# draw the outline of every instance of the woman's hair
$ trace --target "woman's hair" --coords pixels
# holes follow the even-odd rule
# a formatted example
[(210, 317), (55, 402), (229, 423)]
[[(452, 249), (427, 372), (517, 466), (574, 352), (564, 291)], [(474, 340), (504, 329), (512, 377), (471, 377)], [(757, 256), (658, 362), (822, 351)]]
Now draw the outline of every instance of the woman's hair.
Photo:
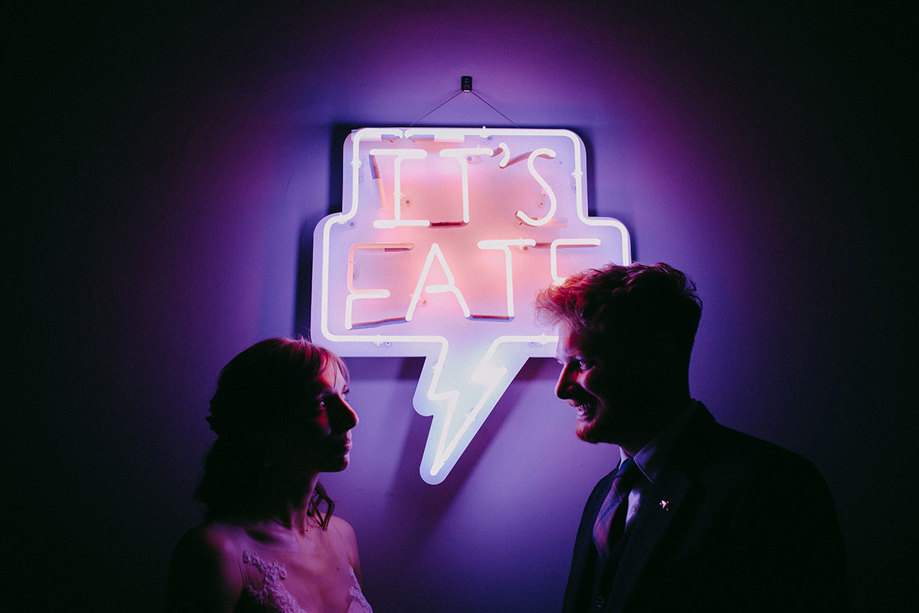
[[(233, 358), (221, 371), (215, 393), (210, 402), (210, 413), (207, 420), (218, 438), (205, 459), (204, 474), (194, 496), (206, 506), (205, 519), (236, 517), (251, 518), (263, 516), (277, 507), (290, 492), (290, 486), (308, 487), (308, 484), (285, 484), (282, 488), (274, 477), (263, 435), (268, 431), (289, 425), (305, 397), (314, 392), (321, 375), (330, 364), (347, 380), (348, 372), (344, 363), (337, 355), (304, 339), (273, 338), (256, 343)], [(323, 529), (327, 527), (335, 505), (318, 482), (308, 508), (310, 516), (317, 517)], [(325, 512), (320, 510), (321, 503), (325, 503)]]

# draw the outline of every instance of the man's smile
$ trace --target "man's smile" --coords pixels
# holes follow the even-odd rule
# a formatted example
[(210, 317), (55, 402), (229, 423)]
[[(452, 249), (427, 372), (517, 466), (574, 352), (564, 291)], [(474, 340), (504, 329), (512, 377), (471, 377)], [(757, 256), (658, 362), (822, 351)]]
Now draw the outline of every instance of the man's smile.
[(596, 413), (594, 404), (590, 401), (585, 400), (578, 402), (572, 401), (568, 404), (576, 409), (576, 413), (578, 421), (589, 421), (593, 419)]

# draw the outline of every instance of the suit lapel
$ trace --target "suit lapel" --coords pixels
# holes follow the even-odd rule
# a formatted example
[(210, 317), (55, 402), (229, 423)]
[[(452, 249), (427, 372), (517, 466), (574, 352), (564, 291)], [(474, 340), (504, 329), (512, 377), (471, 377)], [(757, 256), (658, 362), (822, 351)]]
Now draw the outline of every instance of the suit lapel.
[(575, 611), (579, 596), (584, 589), (589, 591), (592, 581), (593, 573), (588, 571), (589, 561), (595, 550), (592, 538), (592, 528), (601, 505), (610, 489), (615, 469), (598, 483), (588, 500), (583, 513), (575, 542), (572, 564), (566, 589), (564, 611)]
[(691, 487), (691, 481), (687, 473), (704, 453), (706, 440), (715, 424), (713, 417), (701, 403), (697, 403), (698, 410), (674, 444), (654, 484), (642, 499), (641, 508), (633, 520), (632, 531), (619, 562), (611, 593), (611, 611), (622, 610), (633, 592), (641, 575), (676, 516), (682, 512), (685, 498)]
[(635, 517), (631, 532), (618, 565), (611, 593), (612, 605), (610, 610), (622, 610), (633, 591), (641, 574), (675, 517), (680, 511), (685, 496), (690, 487), (690, 482), (682, 473), (674, 472), (668, 475), (661, 474), (655, 484), (648, 491), (646, 500), (642, 500), (642, 508)]

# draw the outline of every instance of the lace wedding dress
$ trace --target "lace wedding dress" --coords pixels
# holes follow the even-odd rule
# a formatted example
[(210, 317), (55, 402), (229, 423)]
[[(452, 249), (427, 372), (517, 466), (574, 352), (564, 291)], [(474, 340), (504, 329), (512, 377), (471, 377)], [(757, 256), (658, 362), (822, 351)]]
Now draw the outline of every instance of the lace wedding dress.
[[(250, 550), (243, 550), (243, 564), (256, 568), (264, 579), (261, 586), (246, 585), (246, 592), (262, 611), (274, 613), (310, 613), (299, 606), (294, 596), (288, 591), (283, 582), (287, 577), (287, 569), (277, 561), (261, 559), (256, 553)], [(349, 571), (352, 579), (352, 585), (349, 590), (351, 599), (346, 613), (372, 613), (372, 609), (363, 594), (353, 569), (349, 567)]]

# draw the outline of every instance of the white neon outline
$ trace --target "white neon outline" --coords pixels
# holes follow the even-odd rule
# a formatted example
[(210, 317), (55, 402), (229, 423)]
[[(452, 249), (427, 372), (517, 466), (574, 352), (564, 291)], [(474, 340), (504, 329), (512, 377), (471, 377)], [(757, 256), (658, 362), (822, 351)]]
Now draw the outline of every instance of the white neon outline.
[(572, 238), (570, 239), (559, 239), (553, 240), (550, 246), (550, 271), (554, 284), (559, 285), (565, 281), (566, 277), (559, 277), (557, 263), (557, 251), (558, 247), (573, 246), (600, 246), (601, 240), (594, 238)]
[(413, 139), (433, 140), (439, 142), (450, 142), (454, 143), (463, 142), (469, 134), (469, 130), (465, 128), (437, 128), (419, 127), (405, 129), (404, 136), (407, 139)]
[(373, 149), (369, 152), (371, 157), (384, 156), (394, 157), (393, 216), (393, 220), (373, 220), (373, 226), (377, 228), (388, 228), (410, 226), (429, 227), (431, 222), (427, 220), (402, 220), (401, 215), (401, 201), (402, 197), (401, 186), (401, 163), (407, 159), (425, 159), (429, 153), (423, 149)]
[(468, 163), (468, 156), (478, 156), (487, 155), (490, 157), (494, 155), (494, 150), (482, 147), (475, 147), (473, 148), (461, 148), (445, 149), (440, 151), (440, 156), (446, 158), (454, 158), (458, 160), (461, 166), (462, 188), (463, 222), (468, 224), (470, 220), (469, 205)]
[(485, 250), (500, 250), (504, 252), (505, 258), (505, 268), (508, 317), (514, 318), (513, 285), (513, 280), (511, 254), (509, 247), (513, 246), (520, 247), (536, 246), (536, 241), (533, 239), (508, 239), (506, 240), (498, 239), (496, 240), (481, 240), (477, 242), (478, 248)]
[(520, 210), (516, 211), (516, 216), (522, 221), (528, 225), (533, 226), (541, 226), (546, 224), (554, 217), (557, 206), (557, 201), (554, 192), (551, 187), (535, 169), (534, 162), (537, 157), (543, 157), (551, 159), (556, 158), (556, 151), (546, 148), (538, 148), (531, 152), (527, 160), (527, 164), (529, 172), (542, 188), (544, 193), (547, 195), (550, 202), (549, 210), (545, 216), (536, 220)]
[(345, 313), (345, 326), (349, 331), (353, 326), (352, 312), (353, 308), (353, 301), (365, 299), (384, 299), (391, 296), (390, 290), (383, 288), (360, 289), (353, 286), (354, 275), (354, 255), (356, 250), (379, 249), (383, 251), (394, 250), (410, 250), (414, 248), (413, 243), (367, 243), (355, 244), (349, 249), (348, 266), (348, 285), (349, 293), (346, 298)]
[[(333, 225), (347, 225), (357, 214), (359, 203), (359, 183), (361, 163), (359, 156), (361, 142), (381, 142), (385, 140), (396, 140), (420, 134), (440, 134), (444, 130), (388, 128), (362, 128), (351, 134), (351, 160), (344, 162), (351, 167), (351, 195), (349, 207), (341, 213), (328, 216), (321, 223), (319, 309), (319, 333), (331, 343), (361, 343), (381, 347), (397, 347), (401, 345), (433, 345), (440, 362), (448, 350), (448, 339), (439, 335), (417, 335), (365, 334), (356, 333), (342, 334), (333, 333), (329, 327), (329, 303), (330, 235)], [(631, 262), (631, 242), (628, 230), (620, 221), (612, 218), (593, 218), (588, 215), (585, 199), (585, 175), (581, 153), (583, 146), (578, 136), (569, 130), (547, 129), (486, 129), (449, 130), (455, 141), (465, 139), (466, 134), (474, 134), (482, 138), (526, 136), (563, 136), (571, 141), (575, 154), (574, 163), (575, 211), (579, 221), (586, 226), (607, 226), (617, 228), (621, 238), (620, 260), (625, 266)], [(442, 482), (458, 458), (444, 452), (444, 447), (438, 445), (433, 460), (444, 459), (444, 463), (432, 461), (432, 469), (420, 471), (422, 478), (431, 485)], [(543, 337), (519, 336), (501, 337), (504, 342), (526, 343), (539, 342), (538, 338), (544, 338), (546, 343), (556, 343), (558, 337)], [(443, 433), (447, 430), (452, 420), (452, 409), (443, 410)], [(439, 373), (435, 372), (426, 394), (431, 398), (439, 380)], [(421, 465), (427, 460), (429, 453), (427, 447)], [(422, 352), (409, 355), (425, 355), (430, 359), (431, 354)], [(397, 349), (392, 355), (403, 355)]]
[[(404, 319), (409, 322), (413, 320), (414, 312), (422, 291), (433, 294), (450, 292), (454, 294), (461, 307), (465, 318), (469, 318), (471, 313), (463, 295), (456, 285), (454, 276), (437, 242), (432, 242), (431, 246), (426, 257), (424, 266), (420, 275)], [(448, 280), (447, 284), (424, 285), (430, 270), (431, 264), (436, 256)]]
[(486, 391), (479, 398), (471, 410), (464, 413), (462, 422), (451, 439), (447, 441), (447, 435), (454, 420), (459, 392), (455, 390), (439, 393), (434, 392), (442, 371), (442, 362), (447, 353), (448, 342), (445, 342), (434, 368), (434, 375), (426, 397), (433, 401), (448, 401), (448, 406), (444, 413), (445, 426), (440, 430), (440, 434), (429, 473), (431, 477), (437, 476), (451, 458), (457, 447), (469, 429), (477, 420), (486, 402), (505, 377), (508, 369), (504, 367), (489, 369), (488, 365), (500, 345), (512, 342), (516, 343), (523, 342), (545, 345), (551, 343), (557, 343), (558, 337), (543, 334), (528, 336), (502, 336), (495, 339), (475, 368), (472, 375), (472, 381), (487, 385)]

